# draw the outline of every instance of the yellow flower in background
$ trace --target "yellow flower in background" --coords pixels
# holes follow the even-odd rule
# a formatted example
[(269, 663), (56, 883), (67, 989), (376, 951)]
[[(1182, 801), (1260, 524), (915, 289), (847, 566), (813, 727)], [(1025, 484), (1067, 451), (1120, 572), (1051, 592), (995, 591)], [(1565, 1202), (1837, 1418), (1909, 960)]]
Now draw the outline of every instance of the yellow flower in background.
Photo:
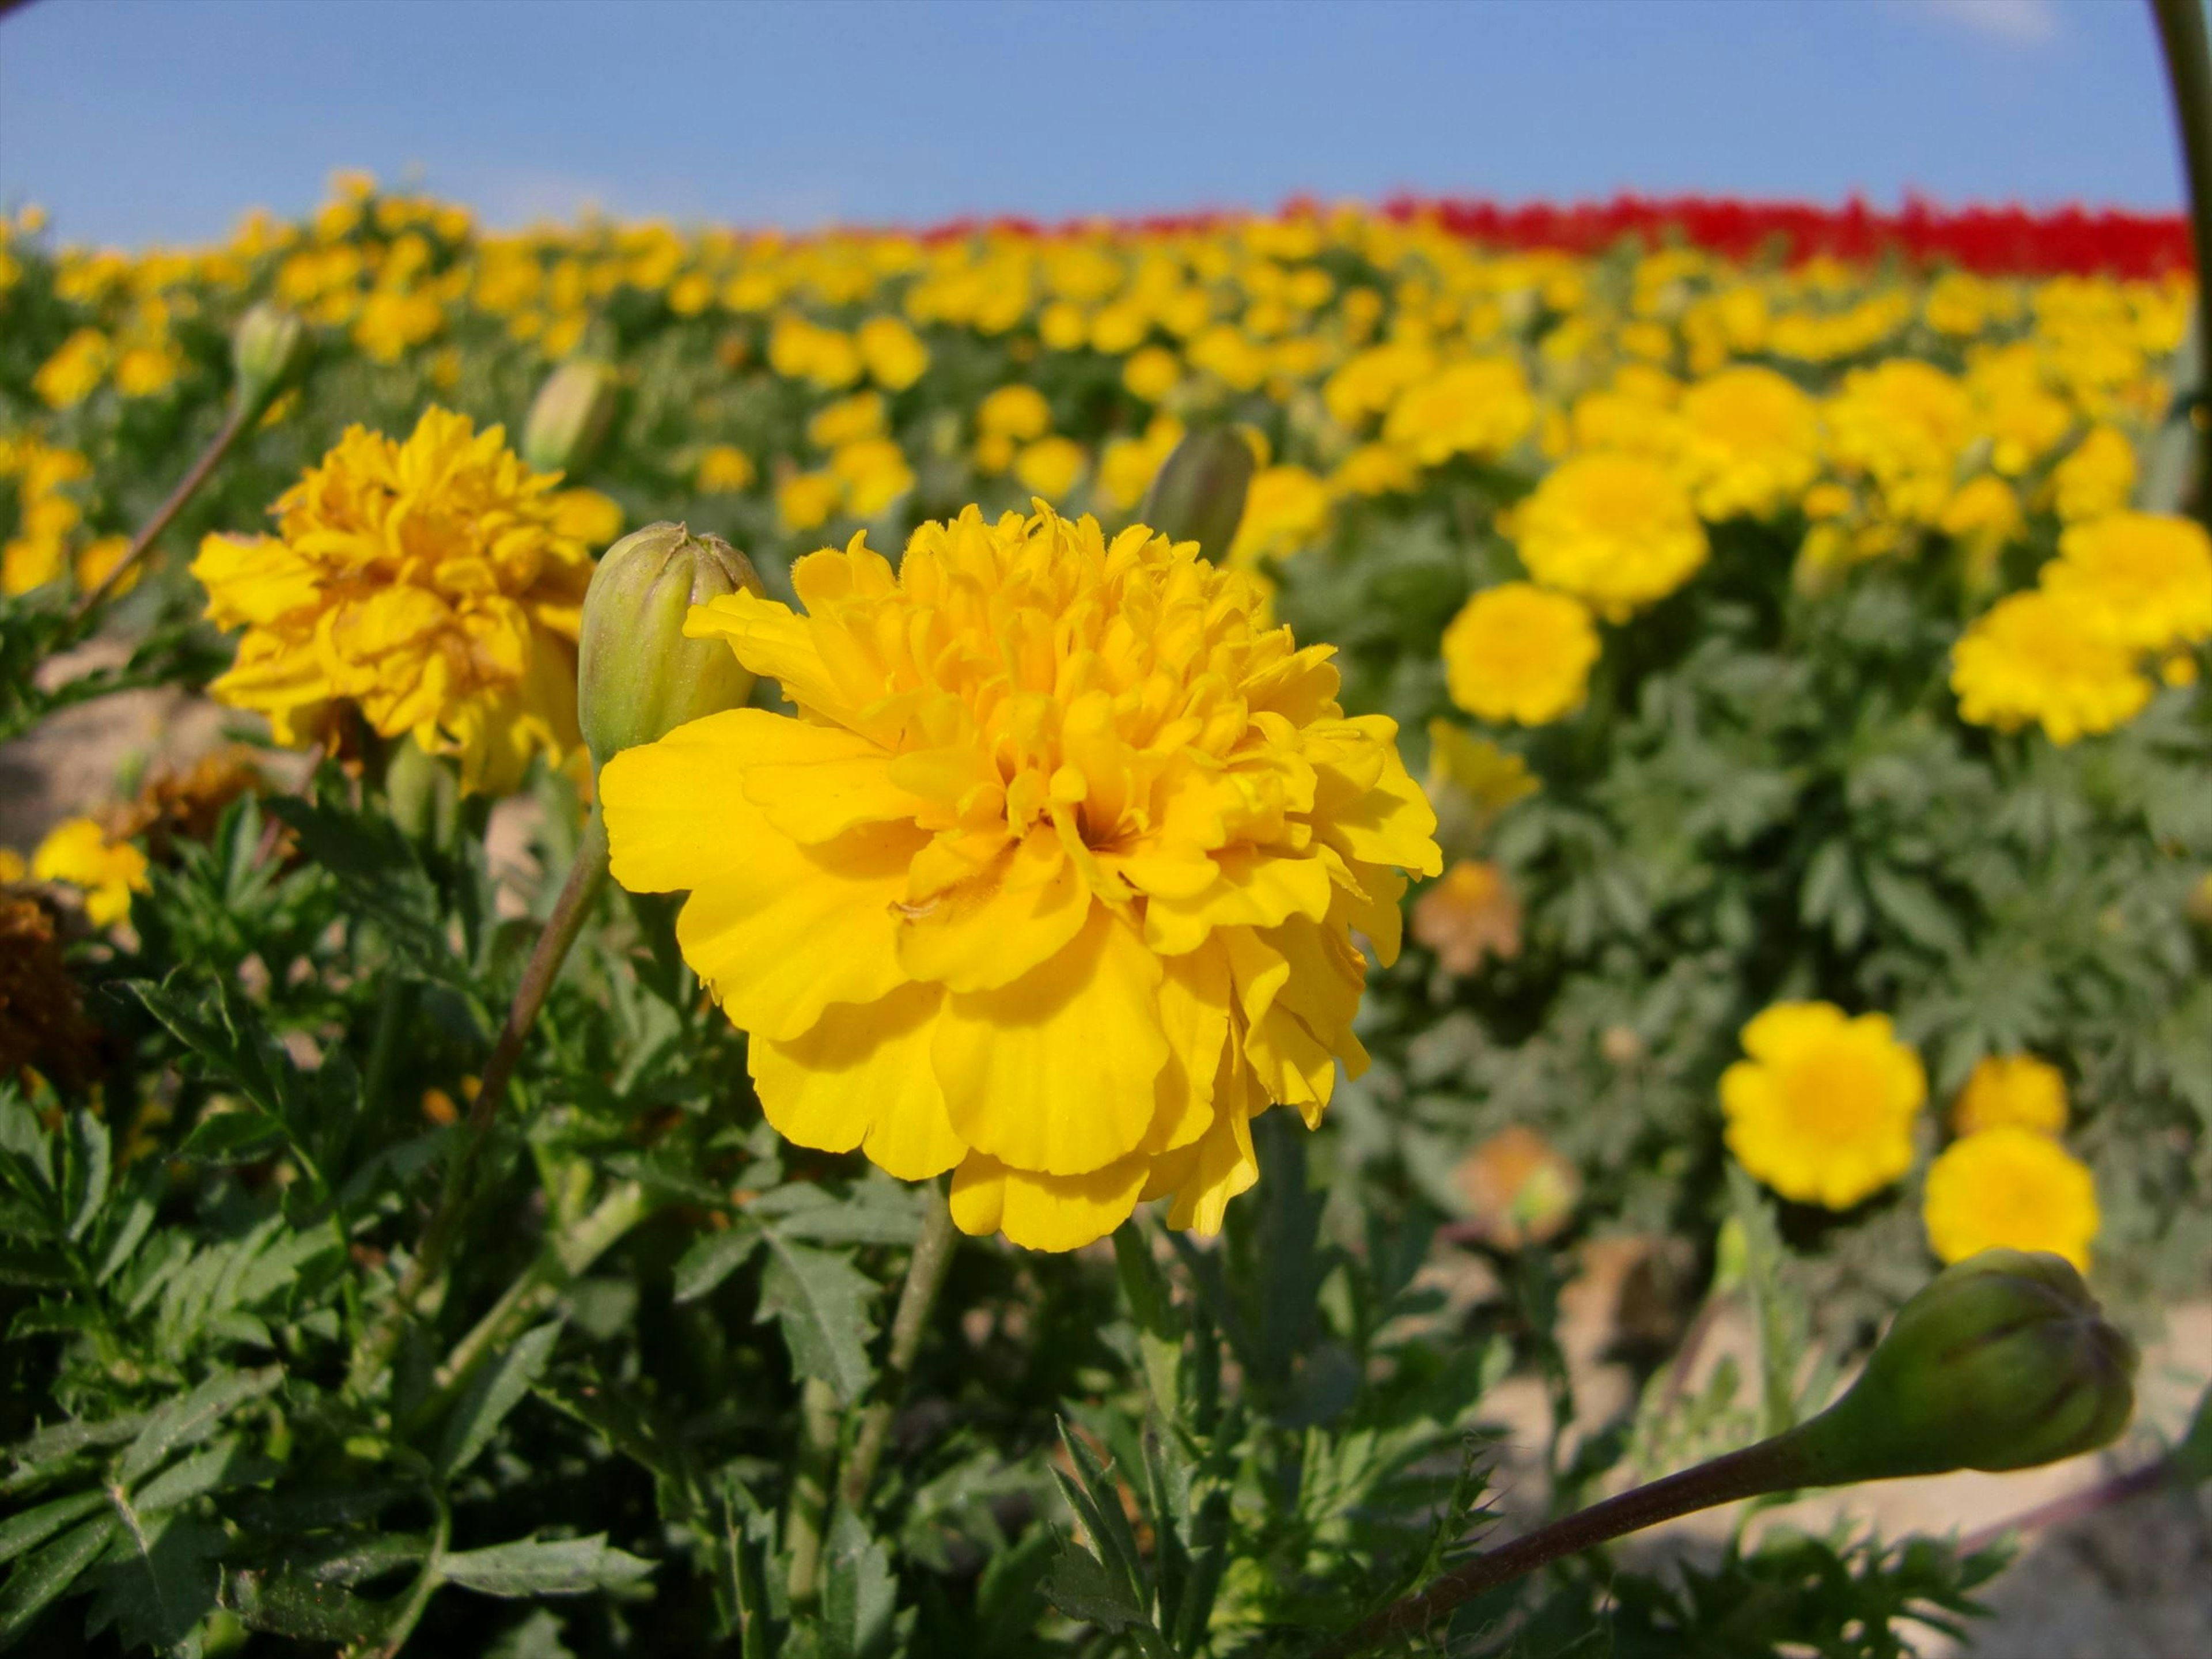
[(854, 334), (854, 344), (872, 380), (892, 392), (903, 390), (918, 381), (931, 362), (928, 348), (903, 319), (891, 316), (878, 316), (862, 324)]
[(148, 860), (139, 849), (126, 841), (112, 841), (94, 820), (80, 817), (64, 821), (49, 832), (33, 853), (29, 871), (34, 880), (66, 884), (83, 890), (86, 916), (97, 927), (110, 927), (128, 918), (133, 893), (149, 890)]
[(2016, 492), (2005, 480), (1992, 474), (1982, 474), (1962, 487), (1943, 509), (1938, 526), (1958, 544), (1964, 554), (1970, 581), (1979, 583), (1991, 577), (2003, 549), (2019, 539), (2026, 531), (2026, 519)]
[(1784, 1002), (1766, 1009), (1746, 1024), (1741, 1039), (1748, 1058), (1729, 1066), (1719, 1082), (1727, 1146), (1748, 1172), (1785, 1198), (1839, 1211), (1849, 1209), (1905, 1175), (1913, 1164), (1912, 1127), (1926, 1098), (1926, 1075), (1917, 1053), (1895, 1039), (1887, 1017), (1872, 1013), (1852, 1018), (1826, 1002)]
[(1708, 555), (1708, 541), (1687, 493), (1663, 465), (1644, 456), (1596, 452), (1573, 457), (1550, 472), (1512, 514), (1510, 531), (1528, 573), (1538, 583), (1580, 597), (1609, 621), (1623, 621), (1636, 610), (1675, 592), (1704, 563)]
[(882, 436), (886, 426), (886, 407), (881, 393), (868, 390), (823, 407), (808, 420), (806, 432), (809, 441), (822, 449), (836, 449), (840, 446)]
[[(445, 325), (444, 307), (434, 295), (422, 292), (395, 292), (380, 289), (368, 295), (354, 324), (353, 337), (366, 356), (379, 362), (397, 362), (412, 348), (434, 337)], [(548, 356), (565, 356), (567, 344), (557, 348), (549, 343)]]
[(1387, 441), (1403, 447), (1425, 465), (1440, 465), (1457, 454), (1491, 459), (1526, 437), (1534, 422), (1535, 407), (1525, 374), (1517, 361), (1492, 357), (1459, 363), (1406, 387), (1391, 403), (1382, 433)]
[(1012, 465), (1013, 474), (1023, 488), (1034, 495), (1054, 501), (1063, 501), (1082, 477), (1089, 459), (1081, 445), (1063, 436), (1048, 436), (1022, 447), (1016, 454)]
[(1674, 430), (1677, 455), (1699, 515), (1711, 522), (1737, 516), (1768, 518), (1796, 502), (1815, 481), (1822, 460), (1819, 410), (1810, 396), (1776, 371), (1759, 367), (1736, 367), (1720, 371), (1686, 389), (1676, 407)]
[(1848, 374), (1843, 390), (1826, 404), (1831, 452), (1846, 472), (1868, 477), (1875, 483), (1890, 514), (1911, 522), (1932, 523), (1950, 497), (1959, 459), (1973, 435), (1973, 408), (1968, 392), (1956, 379), (1930, 364), (1909, 358), (1894, 358)]
[(1586, 696), (1589, 674), (1601, 652), (1596, 629), (1585, 605), (1571, 597), (1516, 580), (1475, 592), (1447, 628), (1442, 641), (1449, 692), (1458, 707), (1493, 723), (1548, 724), (1578, 708)]
[(1923, 1215), (1931, 1249), (1946, 1263), (1959, 1261), (1987, 1249), (2005, 1248), (2056, 1254), (2085, 1273), (2101, 1219), (2092, 1172), (2049, 1134), (2019, 1126), (2002, 1126), (1964, 1136), (1936, 1158), (1928, 1175)]
[(1228, 562), (1247, 568), (1262, 558), (1282, 558), (1311, 546), (1320, 539), (1328, 526), (1332, 500), (1327, 484), (1306, 468), (1292, 465), (1263, 465), (1249, 481), (1244, 510), (1228, 553)]
[(1328, 647), (1297, 647), (1287, 629), (1261, 625), (1259, 587), (1138, 526), (1108, 541), (1092, 520), (1008, 514), (992, 523), (975, 510), (916, 530), (896, 570), (860, 538), (799, 561), (791, 574), (805, 613), (745, 593), (693, 610), (688, 633), (726, 639), (747, 668), (778, 679), (800, 718), (742, 709), (699, 720), (609, 761), (600, 780), (617, 879), (633, 891), (690, 891), (677, 931), (684, 956), (750, 1039), (749, 1064), (769, 1121), (798, 1145), (864, 1152), (902, 1180), (951, 1171), (957, 1223), (1036, 1249), (1071, 1249), (1114, 1230), (1143, 1196), (1170, 1197), (1170, 1224), (1214, 1232), (1228, 1200), (1258, 1178), (1249, 1120), (1276, 1103), (1318, 1121), (1340, 1060), (1356, 1074), (1364, 1058), (1351, 1025), (1365, 977), (1354, 928), (1387, 963), (1398, 948), (1403, 871), (1438, 872), (1433, 814), (1398, 759), (1391, 720), (1341, 714)]
[(1505, 751), (1487, 738), (1478, 738), (1447, 720), (1435, 719), (1426, 727), (1431, 744), (1429, 787), (1432, 793), (1447, 789), (1462, 793), (1487, 817), (1539, 792), (1541, 787), (1521, 756)]
[(2060, 556), (2044, 566), (2039, 585), (2056, 600), (2121, 644), (2149, 651), (2201, 642), (2212, 635), (2212, 538), (2192, 520), (2172, 515), (2123, 513), (2066, 529), (2059, 539)]
[(2008, 595), (1975, 620), (1954, 647), (1951, 685), (1959, 700), (1961, 720), (2009, 732), (2034, 721), (2057, 744), (2068, 745), (2082, 735), (2108, 732), (2134, 718), (2147, 705), (2153, 689), (2132, 652), (2112, 641), (2094, 623), (2045, 590)]
[(1156, 415), (1141, 437), (1109, 440), (1101, 454), (1097, 479), (1097, 492), (1103, 504), (1121, 511), (1133, 508), (1142, 501), (1154, 477), (1186, 432), (1182, 422), (1170, 415)]
[(28, 866), (21, 856), (11, 848), (0, 846), (0, 886), (19, 884), (26, 880), (28, 872)]
[(2002, 1126), (2025, 1127), (2054, 1134), (2063, 1130), (2068, 1119), (2066, 1089), (2063, 1075), (2052, 1065), (2030, 1054), (2008, 1056), (1988, 1056), (1978, 1061), (1954, 1104), (1951, 1115), (1952, 1127), (1961, 1136)]
[(33, 386), (43, 401), (56, 410), (76, 406), (97, 389), (106, 374), (112, 354), (108, 338), (98, 330), (87, 327), (74, 331), (33, 375)]
[[(87, 544), (76, 556), (74, 574), (78, 590), (88, 593), (97, 588), (127, 556), (131, 544), (131, 538), (118, 535), (100, 538)], [(118, 595), (129, 592), (137, 584), (143, 567), (136, 568), (119, 582), (115, 591)]]
[(533, 473), (505, 444), (501, 427), (477, 433), (467, 417), (432, 407), (404, 443), (356, 426), (276, 504), (276, 537), (207, 537), (191, 569), (209, 591), (208, 616), (222, 628), (246, 629), (234, 667), (210, 687), (221, 702), (266, 714), (280, 743), (307, 743), (332, 702), (351, 701), (380, 735), (411, 734), (426, 751), (458, 756), (465, 788), (497, 793), (514, 788), (534, 754), (558, 761), (577, 745), (574, 638), (597, 542), (619, 526), (612, 503), (588, 491), (558, 492), (558, 475)]
[(1150, 345), (1132, 355), (1123, 365), (1122, 382), (1131, 394), (1146, 401), (1156, 403), (1167, 397), (1182, 380), (1182, 365), (1176, 354), (1162, 347)]
[(66, 566), (65, 547), (57, 538), (15, 538), (0, 547), (0, 592), (12, 598), (30, 592), (58, 578)]
[(695, 487), (703, 494), (734, 494), (748, 489), (756, 480), (757, 470), (751, 457), (738, 447), (726, 443), (711, 446), (701, 454), (695, 471)]
[(824, 471), (796, 472), (781, 479), (775, 487), (775, 499), (780, 524), (787, 532), (798, 533), (816, 529), (838, 511), (845, 491), (842, 482), (834, 473)]
[(2071, 524), (2104, 517), (2124, 510), (2136, 488), (2138, 468), (2135, 448), (2124, 434), (2108, 424), (2093, 428), (2076, 447), (2052, 471), (2054, 507), (2061, 520)]
[(976, 422), (979, 432), (1021, 442), (1039, 438), (1051, 428), (1051, 410), (1042, 394), (1031, 386), (1015, 383), (996, 388), (985, 398), (976, 410)]
[(916, 478), (897, 442), (884, 437), (848, 443), (831, 457), (830, 471), (843, 483), (845, 508), (857, 519), (874, 519), (913, 489)]
[(1331, 477), (1332, 487), (1341, 492), (1370, 496), (1410, 492), (1419, 487), (1419, 473), (1417, 464), (1405, 453), (1385, 442), (1372, 442), (1359, 446), (1344, 459)]

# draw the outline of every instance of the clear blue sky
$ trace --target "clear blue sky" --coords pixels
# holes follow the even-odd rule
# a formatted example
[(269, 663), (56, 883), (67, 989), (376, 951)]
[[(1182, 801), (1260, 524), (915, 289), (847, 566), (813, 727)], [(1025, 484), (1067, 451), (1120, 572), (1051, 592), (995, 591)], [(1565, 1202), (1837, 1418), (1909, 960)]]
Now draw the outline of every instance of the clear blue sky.
[(1838, 198), (1856, 189), (1888, 205), (1911, 186), (1948, 202), (2008, 200), (2172, 208), (2180, 197), (2166, 94), (2143, 0), (1489, 0), (1489, 3), (1224, 0), (1035, 3), (654, 4), (643, 0), (113, 3), (45, 0), (0, 20), (0, 203), (43, 202), (67, 240), (132, 243), (215, 236), (249, 204), (300, 212), (338, 166), (415, 179), (507, 224), (595, 203), (612, 213), (750, 224), (934, 220), (969, 210), (1045, 215), (1273, 204), (1295, 191), (1368, 198), (1397, 189), (1557, 199), (1633, 189)]

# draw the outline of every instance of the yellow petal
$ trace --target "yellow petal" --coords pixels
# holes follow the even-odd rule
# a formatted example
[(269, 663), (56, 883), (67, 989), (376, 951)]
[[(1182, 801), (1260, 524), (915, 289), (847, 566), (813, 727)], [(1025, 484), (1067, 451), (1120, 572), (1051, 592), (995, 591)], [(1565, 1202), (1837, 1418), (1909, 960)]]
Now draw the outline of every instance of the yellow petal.
[(779, 829), (801, 842), (822, 842), (858, 825), (913, 818), (927, 805), (892, 784), (888, 773), (891, 757), (870, 739), (847, 730), (760, 710), (742, 709), (725, 716), (733, 747), (744, 748), (744, 794)]
[(732, 824), (762, 817), (744, 796), (740, 779), (746, 729), (741, 710), (720, 714), (680, 726), (658, 741), (624, 750), (610, 760), (600, 772), (599, 792), (609, 832), (612, 874), (617, 883), (632, 892), (682, 891), (697, 886), (744, 854)]
[(971, 1152), (953, 1174), (950, 1204), (954, 1220), (964, 1233), (978, 1237), (1001, 1231), (1014, 1244), (1042, 1251), (1064, 1251), (1085, 1246), (1113, 1231), (1132, 1213), (1146, 1180), (1148, 1161), (1141, 1155), (1123, 1159), (1091, 1173), (1070, 1176), (1048, 1176), (1012, 1169), (981, 1152)]
[(1237, 925), (1273, 927), (1294, 915), (1318, 921), (1328, 912), (1332, 884), (1327, 866), (1317, 858), (1282, 856), (1265, 851), (1239, 848), (1214, 854), (1219, 880), (1201, 893), (1188, 898), (1156, 894), (1146, 902), (1146, 942), (1164, 955), (1176, 956), (1195, 948), (1218, 927)]
[(903, 986), (873, 1005), (834, 1005), (804, 1036), (787, 1042), (756, 1036), (749, 1045), (749, 1067), (769, 1123), (795, 1145), (843, 1152), (862, 1145), (872, 1161), (897, 1178), (919, 1181), (933, 1177), (958, 1163), (968, 1148), (952, 1132), (929, 1060), (929, 1044), (943, 994), (934, 987)]
[(1150, 1127), (1156, 1104), (1156, 1080), (1168, 1056), (1157, 1004), (1162, 967), (1128, 926), (1103, 907), (1094, 907), (1077, 940), (1052, 960), (1002, 989), (948, 996), (932, 1054), (953, 1127), (969, 1145), (1021, 1170), (1062, 1176), (1097, 1170), (1134, 1151)]
[(910, 977), (944, 984), (955, 992), (978, 992), (1002, 987), (1051, 959), (1076, 937), (1091, 908), (1090, 893), (1051, 829), (1040, 827), (1000, 859), (990, 872), (947, 892), (902, 917), (898, 933), (899, 961)]
[(1158, 1000), (1170, 1055), (1156, 1083), (1156, 1110), (1142, 1148), (1156, 1155), (1189, 1145), (1204, 1134), (1214, 1118), (1213, 1097), (1229, 1032), (1231, 983), (1227, 954), (1220, 945), (1210, 942), (1194, 951), (1166, 959)]
[(1210, 1237), (1219, 1232), (1228, 1200), (1257, 1183), (1259, 1171), (1249, 1129), (1251, 1100), (1243, 1066), (1227, 1067), (1211, 1127), (1193, 1149), (1188, 1170), (1177, 1186), (1166, 1224)]

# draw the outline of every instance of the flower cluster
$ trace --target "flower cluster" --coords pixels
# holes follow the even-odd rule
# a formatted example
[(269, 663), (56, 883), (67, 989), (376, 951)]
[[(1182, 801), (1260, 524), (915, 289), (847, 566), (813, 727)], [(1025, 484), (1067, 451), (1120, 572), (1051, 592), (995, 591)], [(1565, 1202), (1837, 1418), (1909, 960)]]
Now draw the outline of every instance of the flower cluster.
[(962, 1228), (1050, 1250), (1073, 1248), (1113, 1230), (1143, 1197), (1168, 1197), (1171, 1225), (1215, 1231), (1227, 1200), (1258, 1178), (1249, 1120), (1279, 1103), (1317, 1123), (1341, 1062), (1356, 1073), (1364, 1057), (1352, 1027), (1366, 970), (1354, 931), (1385, 963), (1397, 954), (1405, 872), (1437, 873), (1433, 814), (1397, 757), (1392, 721), (1343, 715), (1329, 654), (1264, 623), (1257, 586), (1138, 526), (1115, 536), (1044, 509), (990, 521), (975, 510), (918, 529), (896, 568), (860, 538), (801, 559), (792, 577), (805, 612), (742, 592), (694, 609), (687, 632), (726, 640), (746, 669), (778, 680), (797, 718), (747, 708), (704, 718), (607, 763), (600, 783), (617, 880), (635, 891), (688, 890), (677, 934), (686, 957), (750, 1041), (750, 1069), (769, 1122), (801, 1146), (850, 1150), (909, 1180), (952, 1170), (952, 1212)]

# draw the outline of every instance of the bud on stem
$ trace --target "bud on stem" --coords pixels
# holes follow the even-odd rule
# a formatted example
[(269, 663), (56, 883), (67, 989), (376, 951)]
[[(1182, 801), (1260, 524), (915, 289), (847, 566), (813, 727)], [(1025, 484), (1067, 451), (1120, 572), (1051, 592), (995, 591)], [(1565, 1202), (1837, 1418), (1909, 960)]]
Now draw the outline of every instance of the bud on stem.
[(1224, 561), (1243, 517), (1255, 463), (1250, 445), (1238, 434), (1224, 428), (1191, 433), (1177, 444), (1157, 474), (1140, 510), (1139, 521), (1175, 542), (1196, 541), (1203, 556), (1218, 563)]
[(240, 319), (233, 337), (233, 356), (236, 394), (241, 419), (258, 414), (304, 366), (310, 343), (305, 325), (297, 315), (264, 301), (250, 308)]
[(744, 555), (715, 536), (693, 537), (684, 526), (664, 522), (645, 527), (617, 541), (600, 560), (586, 592), (579, 639), (579, 720), (595, 769), (622, 750), (655, 740), (681, 724), (744, 704), (755, 681), (722, 641), (686, 639), (684, 620), (693, 606), (739, 590), (761, 592), (759, 580)]
[(617, 388), (614, 371), (604, 363), (578, 358), (560, 365), (546, 380), (532, 404), (525, 426), (521, 451), (526, 462), (536, 471), (568, 472), (585, 465), (603, 438), (612, 416)]

